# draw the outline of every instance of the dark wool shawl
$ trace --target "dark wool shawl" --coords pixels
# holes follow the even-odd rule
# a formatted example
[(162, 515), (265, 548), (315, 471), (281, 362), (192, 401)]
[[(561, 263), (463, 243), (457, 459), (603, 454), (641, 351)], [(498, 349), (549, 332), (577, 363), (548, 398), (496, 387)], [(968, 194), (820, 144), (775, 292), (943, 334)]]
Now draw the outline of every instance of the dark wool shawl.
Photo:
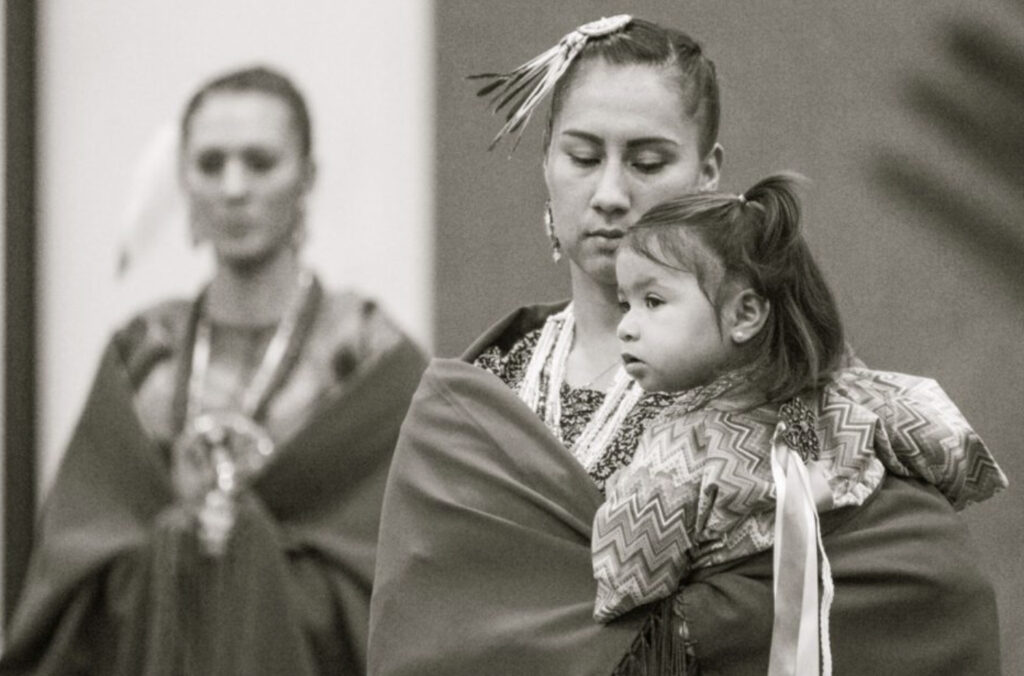
[[(434, 360), (424, 375), (402, 429), (386, 489), (371, 615), (369, 670), (376, 676), (522, 676), (610, 675), (631, 648), (652, 607), (640, 608), (604, 626), (592, 620), (595, 589), (591, 561), (591, 523), (604, 498), (581, 466), (507, 386), (494, 376), (461, 360)], [(999, 674), (999, 647), (993, 590), (977, 567), (964, 525), (936, 488), (890, 475), (868, 503), (823, 515), (822, 528), (836, 588), (831, 617), (832, 649), (836, 676), (868, 674)], [(766, 673), (773, 620), (771, 551), (696, 573), (680, 592), (701, 673), (735, 676)], [(552, 308), (529, 308), (512, 315), (485, 335), (463, 358), (471, 360), (480, 349), (536, 325)]]
[(300, 430), (281, 445), (244, 499), (226, 556), (209, 560), (198, 553), (193, 530), (175, 499), (163, 450), (145, 433), (133, 407), (133, 389), (124, 359), (114, 343), (108, 348), (42, 516), (41, 541), (33, 555), (26, 585), (7, 636), (0, 674), (101, 674), (105, 675), (214, 674), (260, 676), (364, 673), (368, 617), (383, 488), (398, 430), (426, 361), (418, 349), (402, 338), (336, 396), (323, 403)]

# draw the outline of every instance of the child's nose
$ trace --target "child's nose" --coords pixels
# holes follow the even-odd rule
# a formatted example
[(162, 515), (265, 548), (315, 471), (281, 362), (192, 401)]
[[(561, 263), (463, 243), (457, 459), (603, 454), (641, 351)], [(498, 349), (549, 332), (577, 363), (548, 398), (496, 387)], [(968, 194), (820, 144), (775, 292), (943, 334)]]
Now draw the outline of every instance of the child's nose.
[(618, 325), (617, 330), (617, 336), (620, 341), (628, 342), (636, 339), (636, 333), (635, 323), (631, 318), (628, 312), (622, 319)]

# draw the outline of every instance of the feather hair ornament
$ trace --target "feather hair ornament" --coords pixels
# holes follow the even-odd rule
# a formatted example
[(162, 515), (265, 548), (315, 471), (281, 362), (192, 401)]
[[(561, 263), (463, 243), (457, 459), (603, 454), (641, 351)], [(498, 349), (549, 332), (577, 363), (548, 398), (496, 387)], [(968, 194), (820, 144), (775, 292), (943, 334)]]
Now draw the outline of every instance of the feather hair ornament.
[(482, 97), (489, 96), (493, 114), (507, 108), (504, 125), (491, 142), (488, 149), (493, 150), (504, 136), (515, 133), (512, 151), (517, 147), (524, 129), (539, 104), (554, 87), (576, 59), (589, 40), (606, 36), (621, 31), (631, 23), (633, 16), (622, 14), (600, 19), (583, 25), (567, 34), (554, 46), (508, 73), (486, 73), (468, 76), (472, 79), (489, 79), (493, 80), (478, 91), (477, 96)]

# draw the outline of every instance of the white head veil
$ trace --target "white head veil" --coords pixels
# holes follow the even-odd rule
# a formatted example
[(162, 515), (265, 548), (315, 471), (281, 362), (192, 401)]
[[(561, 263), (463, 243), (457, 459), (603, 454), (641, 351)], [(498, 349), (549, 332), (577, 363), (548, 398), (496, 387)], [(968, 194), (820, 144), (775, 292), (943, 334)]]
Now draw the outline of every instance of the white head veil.
[(120, 225), (116, 270), (119, 314), (126, 317), (155, 302), (170, 297), (193, 296), (199, 284), (211, 274), (212, 263), (208, 252), (201, 252), (192, 245), (187, 201), (178, 179), (179, 125), (174, 121), (168, 121), (160, 126), (143, 150), (133, 173)]

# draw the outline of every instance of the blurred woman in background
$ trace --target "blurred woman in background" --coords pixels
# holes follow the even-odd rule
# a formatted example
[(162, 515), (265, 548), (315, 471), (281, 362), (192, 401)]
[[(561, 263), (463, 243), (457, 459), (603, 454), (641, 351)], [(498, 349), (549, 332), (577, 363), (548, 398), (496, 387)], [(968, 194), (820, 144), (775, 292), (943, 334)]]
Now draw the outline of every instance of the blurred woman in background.
[(305, 100), (290, 80), (269, 68), (255, 67), (228, 73), (205, 84), (188, 102), (180, 124), (179, 174), (188, 199), (193, 241), (212, 245), (216, 272), (196, 299), (164, 302), (139, 314), (112, 338), (42, 516), (41, 536), (8, 638), (0, 674), (311, 674), (364, 672), (368, 613), (383, 485), (398, 429), (424, 365), (424, 356), (371, 300), (352, 293), (328, 293), (301, 261), (305, 198), (315, 180), (311, 123)]

